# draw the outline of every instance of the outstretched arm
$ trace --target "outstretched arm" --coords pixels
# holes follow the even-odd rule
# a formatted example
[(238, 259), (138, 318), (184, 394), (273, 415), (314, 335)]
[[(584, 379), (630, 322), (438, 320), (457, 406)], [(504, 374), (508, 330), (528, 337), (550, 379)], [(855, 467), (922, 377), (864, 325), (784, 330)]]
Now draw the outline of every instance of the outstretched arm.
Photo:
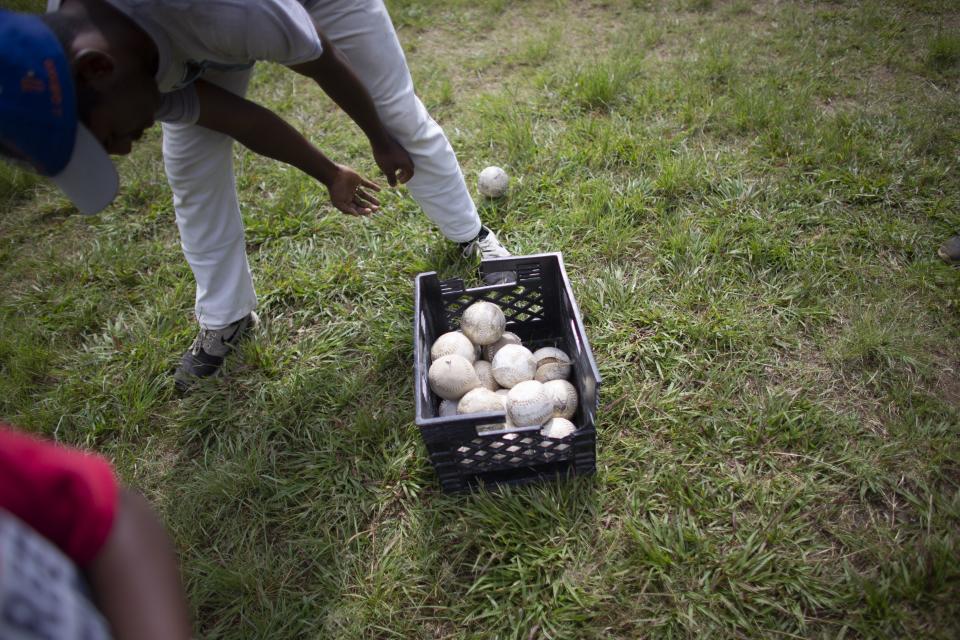
[(414, 175), (414, 164), (408, 153), (386, 130), (377, 113), (371, 96), (352, 70), (343, 54), (317, 29), (323, 48), (320, 58), (289, 67), (294, 71), (315, 80), (323, 90), (364, 132), (369, 140), (377, 163), (391, 186), (408, 181)]
[(118, 639), (157, 640), (189, 640), (191, 636), (191, 621), (179, 574), (177, 557), (171, 541), (163, 526), (144, 498), (134, 492), (121, 489), (115, 522), (104, 546), (88, 566), (86, 572), (100, 609)]
[(340, 211), (353, 215), (367, 215), (379, 208), (379, 201), (369, 192), (381, 190), (377, 184), (362, 177), (350, 168), (333, 162), (284, 120), (266, 108), (205, 81), (196, 81), (195, 86), (200, 105), (200, 112), (197, 124), (230, 136), (257, 154), (272, 158), (291, 165), (316, 179), (327, 187), (331, 201)]

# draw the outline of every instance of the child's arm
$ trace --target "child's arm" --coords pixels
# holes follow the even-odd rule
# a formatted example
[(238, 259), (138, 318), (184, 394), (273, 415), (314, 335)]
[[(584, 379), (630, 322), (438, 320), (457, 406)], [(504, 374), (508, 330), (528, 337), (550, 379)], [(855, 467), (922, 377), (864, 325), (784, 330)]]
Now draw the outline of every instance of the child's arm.
[(326, 94), (362, 129), (369, 139), (376, 162), (387, 178), (389, 184), (394, 187), (397, 182), (404, 183), (414, 176), (414, 164), (408, 153), (386, 130), (377, 113), (371, 96), (357, 77), (340, 51), (317, 29), (324, 50), (320, 57), (302, 64), (290, 66), (292, 70), (316, 81)]
[(178, 570), (178, 562), (172, 543), (163, 526), (145, 499), (135, 492), (121, 489), (114, 524), (102, 548), (86, 568), (86, 573), (100, 609), (118, 639), (157, 640), (189, 639), (191, 635), (191, 624)]
[(198, 80), (195, 85), (200, 107), (197, 124), (230, 136), (257, 154), (272, 158), (291, 165), (316, 179), (327, 187), (332, 204), (342, 212), (353, 215), (367, 215), (379, 208), (379, 200), (367, 191), (379, 191), (380, 187), (375, 183), (362, 177), (350, 168), (333, 162), (291, 126), (274, 113), (263, 107), (212, 84)]
[(0, 507), (16, 517), (62, 551), (87, 576), (98, 607), (118, 640), (189, 640), (191, 633), (190, 615), (181, 584), (177, 559), (172, 542), (148, 503), (140, 496), (118, 486), (112, 467), (104, 458), (64, 447), (14, 431), (0, 424)]

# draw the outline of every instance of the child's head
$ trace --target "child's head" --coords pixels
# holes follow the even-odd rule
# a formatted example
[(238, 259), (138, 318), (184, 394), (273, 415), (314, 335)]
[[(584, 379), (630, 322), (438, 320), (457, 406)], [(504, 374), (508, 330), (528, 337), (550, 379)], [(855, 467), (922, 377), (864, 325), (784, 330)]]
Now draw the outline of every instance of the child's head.
[(107, 153), (128, 154), (133, 143), (153, 121), (153, 115), (159, 103), (159, 93), (144, 55), (127, 55), (129, 42), (125, 42), (122, 29), (117, 33), (105, 32), (72, 16), (55, 14), (41, 17), (0, 10), (0, 154), (51, 178), (83, 213), (95, 213), (109, 204), (116, 195), (119, 180)]
[(87, 10), (82, 5), (75, 11), (62, 10), (44, 15), (41, 19), (57, 38), (72, 69), (80, 120), (111, 154), (124, 155), (130, 152), (133, 142), (151, 125), (160, 100), (155, 78), (157, 60), (154, 55), (149, 55), (150, 40), (120, 13), (108, 8)]

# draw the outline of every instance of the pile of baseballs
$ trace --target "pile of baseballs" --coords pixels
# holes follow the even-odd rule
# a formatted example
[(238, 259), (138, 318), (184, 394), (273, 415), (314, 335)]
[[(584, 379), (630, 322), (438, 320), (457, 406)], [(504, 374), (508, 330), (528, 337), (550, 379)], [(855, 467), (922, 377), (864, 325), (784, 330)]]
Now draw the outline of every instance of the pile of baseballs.
[[(503, 410), (506, 415), (506, 428), (511, 429), (539, 426), (542, 435), (553, 438), (563, 438), (577, 430), (571, 420), (576, 412), (578, 397), (575, 387), (569, 381), (572, 369), (572, 360), (565, 351), (552, 347), (544, 347), (532, 352), (521, 344), (519, 337), (505, 329), (506, 320), (501, 308), (492, 302), (480, 301), (468, 306), (461, 318), (461, 329), (443, 334), (436, 339), (431, 348), (431, 366), (428, 373), (430, 388), (441, 398), (440, 417)], [(483, 425), (477, 431), (501, 429), (501, 425)]]

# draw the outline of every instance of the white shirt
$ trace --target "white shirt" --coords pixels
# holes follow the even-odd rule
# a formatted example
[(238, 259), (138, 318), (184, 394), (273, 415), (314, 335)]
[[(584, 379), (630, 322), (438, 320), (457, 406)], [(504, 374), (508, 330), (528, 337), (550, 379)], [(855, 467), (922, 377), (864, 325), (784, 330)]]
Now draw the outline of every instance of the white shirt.
[[(229, 71), (247, 69), (257, 61), (270, 61), (289, 66), (318, 58), (322, 52), (321, 41), (306, 10), (297, 0), (106, 0), (131, 19), (150, 36), (158, 49), (159, 63), (156, 78), (159, 89), (164, 96), (156, 119), (169, 122), (195, 122), (200, 112), (196, 96), (190, 85), (208, 69)], [(63, 0), (48, 0), (47, 11), (57, 11)]]

